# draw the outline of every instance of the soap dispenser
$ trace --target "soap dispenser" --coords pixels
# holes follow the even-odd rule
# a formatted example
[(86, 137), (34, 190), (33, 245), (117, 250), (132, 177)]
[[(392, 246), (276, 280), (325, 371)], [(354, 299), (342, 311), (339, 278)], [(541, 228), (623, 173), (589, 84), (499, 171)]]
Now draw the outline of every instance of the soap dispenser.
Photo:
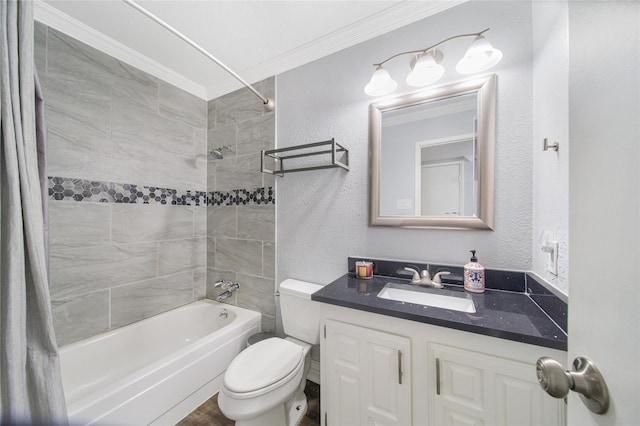
[(485, 291), (485, 274), (484, 267), (479, 263), (475, 255), (476, 250), (471, 250), (472, 256), (469, 263), (464, 266), (464, 288), (468, 291), (477, 293), (481, 293)]

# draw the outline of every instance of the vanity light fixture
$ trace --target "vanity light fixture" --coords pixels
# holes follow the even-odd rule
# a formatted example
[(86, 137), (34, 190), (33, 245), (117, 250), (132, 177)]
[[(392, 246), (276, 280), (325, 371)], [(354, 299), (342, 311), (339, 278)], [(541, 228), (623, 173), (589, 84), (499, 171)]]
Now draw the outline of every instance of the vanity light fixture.
[(384, 64), (398, 57), (406, 55), (414, 55), (410, 65), (411, 71), (405, 80), (410, 86), (421, 87), (437, 82), (444, 74), (445, 70), (441, 64), (444, 54), (437, 48), (454, 39), (469, 37), (475, 37), (464, 56), (456, 65), (456, 72), (463, 74), (472, 74), (486, 70), (497, 64), (502, 58), (502, 52), (494, 48), (483, 35), (490, 29), (488, 28), (480, 32), (453, 36), (425, 49), (404, 52), (396, 54), (377, 64), (372, 64), (376, 68), (369, 83), (365, 86), (365, 94), (372, 96), (382, 96), (393, 92), (397, 86), (397, 82), (393, 80), (387, 70), (383, 68)]

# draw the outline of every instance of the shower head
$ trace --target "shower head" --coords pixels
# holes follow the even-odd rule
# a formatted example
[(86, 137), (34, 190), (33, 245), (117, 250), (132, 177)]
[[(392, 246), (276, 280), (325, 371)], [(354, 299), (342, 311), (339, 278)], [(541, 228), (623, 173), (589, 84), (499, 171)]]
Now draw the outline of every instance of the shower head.
[(223, 155), (219, 149), (215, 149), (211, 151), (210, 150), (210, 154), (216, 159), (222, 159), (224, 158)]
[(223, 151), (233, 151), (232, 147), (230, 146), (224, 146), (212, 150), (208, 153), (215, 159), (222, 159), (224, 158)]

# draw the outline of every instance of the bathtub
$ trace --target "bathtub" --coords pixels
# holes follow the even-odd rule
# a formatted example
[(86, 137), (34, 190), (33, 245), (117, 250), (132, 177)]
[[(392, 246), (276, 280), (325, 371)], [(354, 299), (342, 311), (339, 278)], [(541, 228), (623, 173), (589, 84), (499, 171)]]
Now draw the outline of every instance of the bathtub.
[(202, 300), (144, 320), (61, 348), (60, 353), (62, 374), (70, 425), (90, 424), (103, 425), (173, 425), (221, 389), (223, 375), (230, 362), (246, 345), (247, 338), (260, 330), (260, 313), (208, 300)]

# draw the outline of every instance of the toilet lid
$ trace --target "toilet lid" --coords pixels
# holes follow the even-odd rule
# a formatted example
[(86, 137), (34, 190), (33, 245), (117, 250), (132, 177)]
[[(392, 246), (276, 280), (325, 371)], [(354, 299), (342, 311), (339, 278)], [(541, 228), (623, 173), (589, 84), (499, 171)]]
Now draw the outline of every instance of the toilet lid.
[(299, 363), (304, 362), (303, 348), (294, 343), (280, 338), (270, 338), (252, 345), (241, 352), (231, 363), (227, 369), (224, 378), (224, 385), (228, 390), (239, 393), (251, 392), (274, 384), (283, 379), (298, 367)]

